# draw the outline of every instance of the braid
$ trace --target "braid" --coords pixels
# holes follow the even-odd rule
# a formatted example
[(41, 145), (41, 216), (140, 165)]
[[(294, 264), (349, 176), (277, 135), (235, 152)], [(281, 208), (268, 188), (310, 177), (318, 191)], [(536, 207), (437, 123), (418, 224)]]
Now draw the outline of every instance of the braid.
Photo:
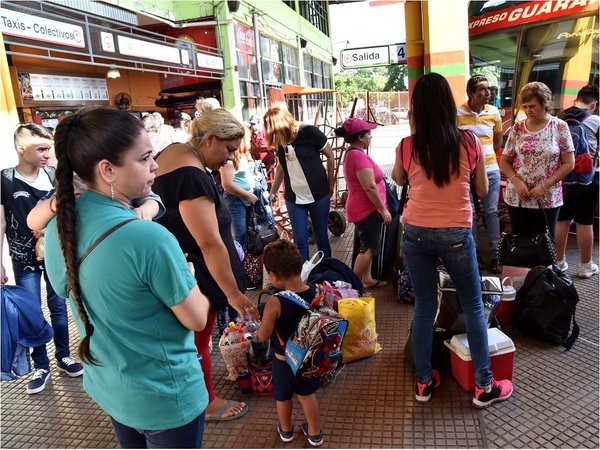
[[(57, 229), (61, 247), (65, 260), (68, 281), (67, 292), (72, 291), (79, 316), (85, 327), (85, 337), (81, 340), (78, 350), (79, 357), (85, 362), (92, 364), (97, 364), (96, 360), (92, 355), (90, 349), (90, 339), (94, 330), (84, 306), (81, 296), (77, 264), (78, 260), (76, 247), (77, 239), (77, 231), (76, 227), (77, 219), (75, 208), (75, 196), (73, 184), (73, 170), (68, 152), (69, 142), (69, 134), (73, 133), (73, 123), (61, 123), (57, 128), (55, 138), (55, 147), (58, 163), (56, 172), (57, 182), (57, 208)], [(70, 118), (63, 121), (68, 122)]]

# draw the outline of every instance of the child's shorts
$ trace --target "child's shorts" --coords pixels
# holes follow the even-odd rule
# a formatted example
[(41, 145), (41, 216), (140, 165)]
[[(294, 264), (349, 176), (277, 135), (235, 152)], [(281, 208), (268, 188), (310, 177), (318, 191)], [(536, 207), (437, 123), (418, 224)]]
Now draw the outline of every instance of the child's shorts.
[(272, 369), (273, 397), (278, 401), (286, 401), (292, 399), (294, 393), (303, 396), (307, 396), (312, 394), (319, 388), (319, 378), (315, 378), (304, 380), (300, 380), (294, 375), (290, 366), (285, 362), (273, 356), (273, 362)]

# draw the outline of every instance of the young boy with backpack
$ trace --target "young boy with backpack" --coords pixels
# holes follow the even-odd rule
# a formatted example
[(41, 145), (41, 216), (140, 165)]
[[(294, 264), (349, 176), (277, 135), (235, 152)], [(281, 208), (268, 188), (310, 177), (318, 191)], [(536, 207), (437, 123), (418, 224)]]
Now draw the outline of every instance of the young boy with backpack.
[[(278, 434), (283, 442), (291, 442), (294, 438), (294, 428), (292, 422), (293, 395), (296, 393), (303, 410), (306, 421), (301, 427), (311, 446), (320, 446), (324, 443), (321, 430), (319, 405), (315, 393), (319, 386), (319, 378), (301, 378), (296, 376), (286, 361), (284, 344), (297, 329), (299, 322), (307, 310), (294, 302), (277, 296), (272, 296), (266, 302), (260, 327), (257, 332), (257, 338), (261, 341), (270, 340), (274, 351), (272, 379), (274, 388), (273, 395), (277, 402), (277, 410), (279, 421), (277, 428)], [(316, 285), (306, 284), (301, 280), (302, 258), (296, 246), (287, 240), (278, 240), (265, 246), (263, 256), (263, 263), (273, 285), (276, 289), (292, 291), (309, 303), (316, 297)]]

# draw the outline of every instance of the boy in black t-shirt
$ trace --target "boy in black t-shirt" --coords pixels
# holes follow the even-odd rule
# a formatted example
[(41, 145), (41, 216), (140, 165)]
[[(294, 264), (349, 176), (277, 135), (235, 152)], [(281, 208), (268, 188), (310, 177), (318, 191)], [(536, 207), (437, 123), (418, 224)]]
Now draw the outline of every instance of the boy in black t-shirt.
[[(53, 136), (49, 130), (38, 124), (28, 123), (18, 126), (13, 137), (19, 161), (16, 167), (5, 169), (1, 171), (1, 203), (0, 212), (1, 224), (0, 241), (6, 235), (16, 284), (24, 288), (41, 300), (40, 282), (43, 274), (46, 283), (47, 303), (54, 334), (55, 354), (58, 369), (73, 377), (81, 376), (83, 372), (83, 365), (70, 356), (67, 309), (65, 300), (57, 295), (47, 279), (43, 260), (37, 260), (35, 248), (37, 240), (42, 236), (44, 232), (30, 230), (27, 225), (27, 216), (41, 198), (54, 186), (54, 170), (46, 168), (53, 142)], [(31, 380), (27, 385), (27, 394), (35, 394), (41, 392), (50, 376), (50, 363), (44, 343), (33, 348), (31, 355), (34, 365), (34, 370)], [(1, 284), (6, 284), (8, 280), (3, 262), (1, 266)]]
[[(272, 382), (274, 387), (273, 395), (277, 402), (277, 410), (279, 421), (277, 428), (278, 433), (283, 442), (291, 442), (294, 438), (294, 431), (292, 420), (293, 394), (297, 394), (307, 422), (302, 425), (302, 430), (311, 446), (320, 446), (324, 442), (320, 426), (320, 413), (319, 406), (315, 393), (319, 386), (319, 378), (303, 380), (296, 378), (285, 359), (285, 350), (279, 341), (286, 342), (296, 329), (301, 318), (306, 310), (292, 301), (273, 296), (266, 302), (260, 327), (257, 332), (257, 338), (263, 342), (270, 339), (274, 352)], [(281, 290), (289, 290), (297, 294), (309, 303), (313, 300), (316, 294), (315, 286), (305, 284), (301, 279), (302, 260), (298, 247), (286, 240), (278, 240), (265, 246), (263, 257), (264, 266), (274, 287)]]

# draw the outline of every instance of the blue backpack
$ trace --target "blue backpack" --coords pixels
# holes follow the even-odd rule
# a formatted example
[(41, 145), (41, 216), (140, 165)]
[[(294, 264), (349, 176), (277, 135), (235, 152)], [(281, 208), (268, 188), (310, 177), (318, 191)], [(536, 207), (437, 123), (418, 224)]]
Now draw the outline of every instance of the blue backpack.
[(569, 127), (575, 151), (575, 168), (564, 178), (563, 183), (567, 188), (572, 190), (572, 188), (578, 189), (591, 184), (594, 176), (594, 162), (590, 152), (590, 146), (586, 130), (580, 121), (572, 117), (566, 117), (565, 120)]
[(332, 309), (321, 305), (322, 295), (318, 296), (309, 304), (294, 292), (287, 290), (274, 294), (284, 301), (291, 301), (306, 309), (296, 329), (285, 344), (277, 332), (279, 343), (285, 347), (285, 353), (286, 361), (298, 379), (308, 379), (322, 377), (334, 372), (342, 358), (341, 348), (348, 325), (348, 321)]

